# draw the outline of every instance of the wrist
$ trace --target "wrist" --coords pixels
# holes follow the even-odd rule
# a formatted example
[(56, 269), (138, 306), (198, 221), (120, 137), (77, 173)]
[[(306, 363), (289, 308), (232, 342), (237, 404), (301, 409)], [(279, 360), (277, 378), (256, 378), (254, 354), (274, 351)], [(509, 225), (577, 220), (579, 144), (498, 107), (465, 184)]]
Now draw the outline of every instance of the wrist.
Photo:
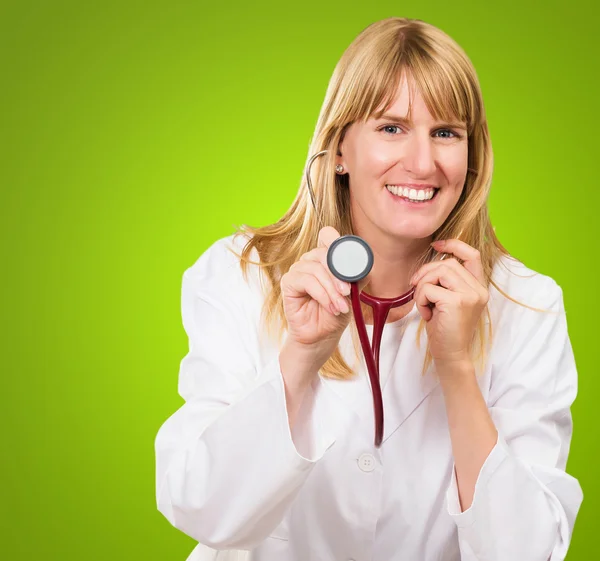
[(442, 357), (438, 357), (432, 356), (433, 361), (438, 371), (448, 371), (459, 370), (467, 367), (468, 364), (472, 364), (471, 356), (468, 351), (461, 351), (445, 355)]
[(305, 379), (312, 379), (318, 372), (327, 359), (319, 351), (319, 349), (313, 345), (308, 345), (296, 342), (297, 341), (287, 340), (282, 347), (280, 351), (280, 367), (285, 368), (289, 371), (293, 370), (298, 377)]
[(451, 391), (455, 389), (460, 389), (471, 384), (476, 381), (476, 371), (473, 363), (471, 359), (466, 356), (461, 358), (438, 360), (434, 360), (437, 373), (444, 392)]

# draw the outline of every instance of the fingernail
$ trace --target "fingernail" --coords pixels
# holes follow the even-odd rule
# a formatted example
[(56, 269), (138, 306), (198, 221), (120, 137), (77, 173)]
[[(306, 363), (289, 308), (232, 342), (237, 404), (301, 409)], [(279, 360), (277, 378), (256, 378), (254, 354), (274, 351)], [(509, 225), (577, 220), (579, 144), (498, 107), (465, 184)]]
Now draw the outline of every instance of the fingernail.
[(429, 244), (435, 247), (441, 247), (444, 245), (445, 241), (446, 240), (437, 240)]
[(329, 308), (330, 312), (334, 315), (338, 316), (340, 313), (340, 311), (336, 308), (334, 304), (332, 303)]
[(351, 294), (350, 293), (350, 286), (346, 283), (341, 283), (341, 281), (338, 285), (338, 287), (341, 293), (345, 295)]
[(336, 307), (337, 306), (341, 312), (346, 313), (350, 310), (346, 301), (342, 299), (338, 299), (336, 303)]

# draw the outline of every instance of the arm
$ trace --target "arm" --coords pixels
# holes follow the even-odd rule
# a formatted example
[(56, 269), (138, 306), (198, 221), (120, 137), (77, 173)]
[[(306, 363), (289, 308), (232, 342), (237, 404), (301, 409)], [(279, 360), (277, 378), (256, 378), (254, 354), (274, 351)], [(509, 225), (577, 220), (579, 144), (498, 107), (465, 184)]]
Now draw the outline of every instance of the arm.
[(466, 561), (495, 560), (562, 561), (566, 556), (576, 516), (583, 498), (579, 482), (565, 472), (572, 431), (570, 407), (577, 392), (577, 375), (574, 357), (568, 334), (561, 288), (553, 282), (541, 307), (554, 310), (550, 313), (538, 312), (524, 308), (512, 318), (515, 334), (512, 346), (505, 359), (493, 373), (488, 403), (489, 415), (484, 411), (480, 392), (474, 386), (468, 368), (463, 368), (453, 387), (445, 388), (455, 465), (447, 496), (449, 512), (457, 525), (462, 559)]
[[(267, 537), (278, 525), (315, 464), (334, 442), (334, 428), (328, 420), (335, 406), (316, 375), (308, 384), (300, 384), (287, 394), (291, 399), (288, 404), (278, 350), (270, 354), (259, 342), (257, 315), (262, 301), (255, 289), (245, 285), (235, 257), (224, 257), (225, 249), (216, 245), (204, 254), (196, 264), (184, 274), (182, 286), (182, 319), (189, 341), (189, 352), (180, 363), (179, 392), (186, 403), (161, 426), (156, 438), (156, 487), (158, 508), (173, 525), (203, 544), (219, 549), (252, 547)], [(290, 429), (289, 406), (295, 411), (294, 435)]]
[(478, 476), (485, 461), (497, 442), (498, 433), (477, 382), (473, 362), (468, 361), (457, 363), (436, 365), (441, 381), (445, 402), (454, 460), (460, 510), (465, 511), (471, 506)]
[[(279, 363), (284, 383), (285, 391), (287, 411), (291, 433), (293, 440), (295, 434), (294, 429), (297, 425), (298, 418), (301, 413), (301, 408), (311, 387), (311, 383), (317, 375), (319, 367), (314, 364), (310, 357), (306, 357), (303, 351), (290, 343), (286, 342), (279, 355)], [(304, 419), (300, 419), (301, 424)]]

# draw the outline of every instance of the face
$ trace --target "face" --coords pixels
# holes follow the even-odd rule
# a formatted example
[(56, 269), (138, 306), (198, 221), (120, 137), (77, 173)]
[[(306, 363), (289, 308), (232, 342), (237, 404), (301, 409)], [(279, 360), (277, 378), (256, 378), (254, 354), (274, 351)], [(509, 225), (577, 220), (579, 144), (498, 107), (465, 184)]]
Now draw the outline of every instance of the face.
[[(354, 229), (359, 235), (369, 238), (384, 236), (407, 240), (428, 239), (444, 222), (456, 204), (462, 191), (467, 173), (468, 153), (467, 132), (464, 123), (447, 123), (434, 120), (419, 92), (414, 90), (412, 94), (412, 121), (406, 122), (409, 104), (409, 85), (403, 78), (394, 102), (381, 119), (372, 118), (365, 123), (354, 122), (347, 130), (335, 163), (341, 164), (349, 175), (350, 203)], [(421, 199), (422, 202), (412, 202), (408, 199)]]

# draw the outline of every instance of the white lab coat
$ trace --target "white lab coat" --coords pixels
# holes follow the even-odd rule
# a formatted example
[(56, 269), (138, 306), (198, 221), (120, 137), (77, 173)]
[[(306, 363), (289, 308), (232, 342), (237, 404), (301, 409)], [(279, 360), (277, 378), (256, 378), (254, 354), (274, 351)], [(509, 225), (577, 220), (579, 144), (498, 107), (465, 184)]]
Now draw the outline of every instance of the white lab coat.
[[(258, 337), (262, 297), (257, 267), (251, 266), (250, 283), (245, 283), (236, 257), (226, 249), (231, 244), (239, 252), (244, 240), (230, 236), (217, 241), (182, 276), (182, 320), (189, 339), (189, 351), (180, 364), (178, 390), (186, 403), (163, 423), (156, 438), (156, 488), (158, 508), (173, 526), (200, 542), (188, 559), (194, 561), (559, 561), (565, 557), (583, 495), (577, 480), (564, 472), (572, 433), (570, 407), (577, 393), (577, 373), (565, 317), (562, 292), (554, 280), (505, 258), (494, 268), (494, 279), (517, 300), (559, 313), (535, 312), (511, 302), (490, 286), (490, 298), (494, 338), (485, 369), (478, 373), (480, 387), (500, 436), (479, 473), (472, 506), (461, 513), (443, 395), (433, 367), (421, 377), (426, 333), (419, 351), (414, 336), (420, 317), (415, 307), (404, 319), (385, 327), (381, 355), (385, 427), (382, 447), (375, 448), (372, 396), (363, 359), (356, 380), (340, 381), (317, 377), (295, 429), (290, 435), (277, 346)], [(341, 341), (343, 355), (352, 362), (350, 330), (346, 330)]]

